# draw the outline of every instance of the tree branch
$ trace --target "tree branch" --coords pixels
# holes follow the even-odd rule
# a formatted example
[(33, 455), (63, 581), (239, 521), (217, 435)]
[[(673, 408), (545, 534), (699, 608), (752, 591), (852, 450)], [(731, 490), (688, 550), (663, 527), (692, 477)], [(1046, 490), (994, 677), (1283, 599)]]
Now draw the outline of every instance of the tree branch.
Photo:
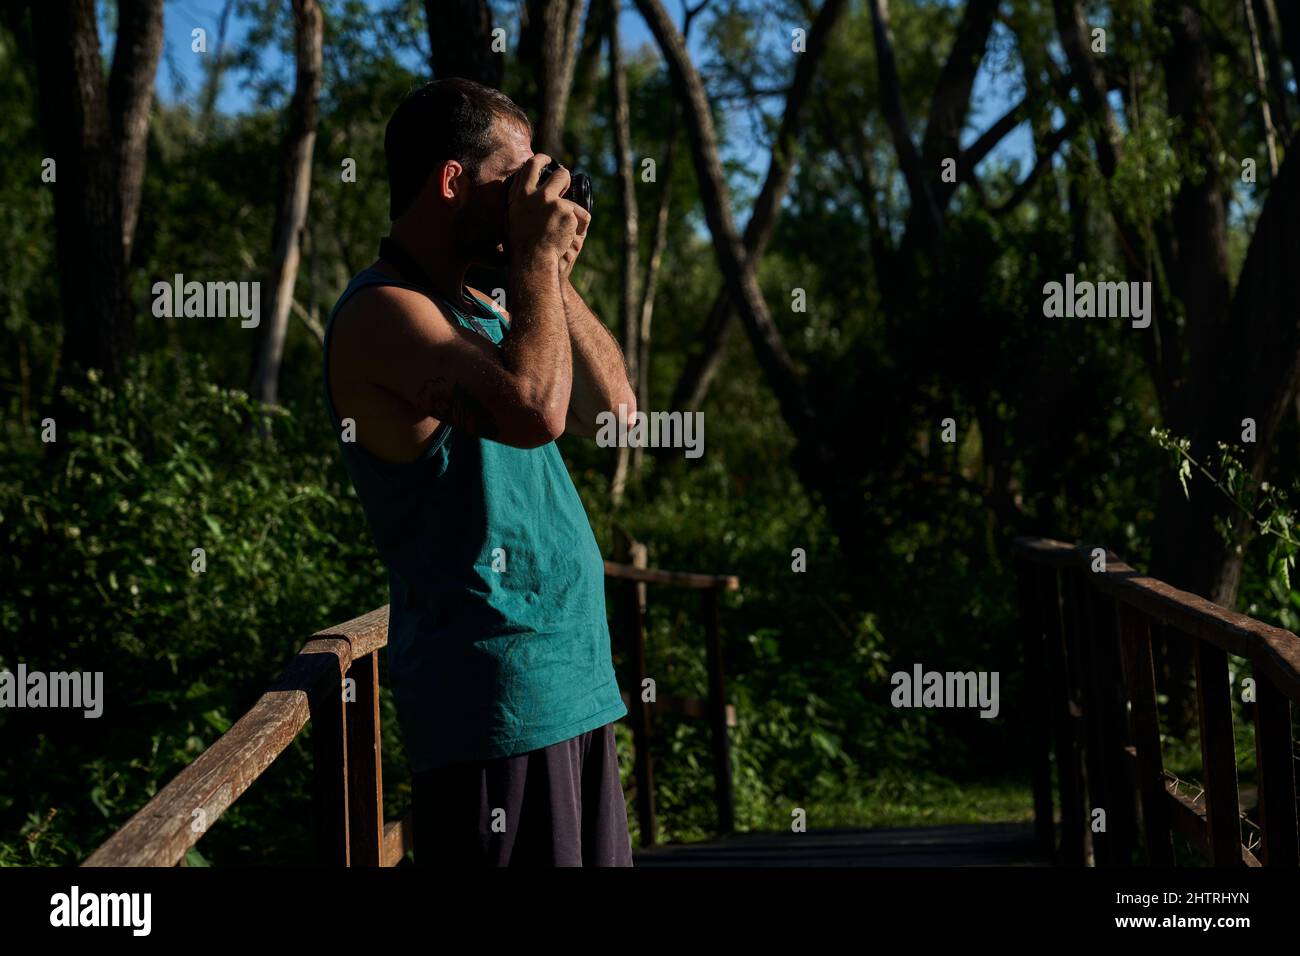
[(998, 119), (965, 150), (961, 154), (957, 164), (959, 173), (962, 177), (973, 170), (1003, 139), (1028, 118), (1028, 97), (1025, 97)]
[(737, 308), (751, 340), (758, 361), (774, 393), (786, 421), (799, 442), (805, 468), (827, 467), (833, 459), (819, 437), (817, 421), (799, 376), (761, 295), (752, 265), (731, 220), (730, 201), (719, 156), (716, 134), (706, 93), (682, 40), (659, 0), (635, 0), (638, 7), (654, 35), (683, 99), (683, 110), (702, 201), (716, 254), (730, 295)]
[[(745, 252), (751, 262), (757, 262), (764, 253), (785, 195), (795, 163), (798, 131), (810, 99), (816, 72), (828, 48), (831, 34), (846, 6), (846, 0), (825, 0), (809, 31), (805, 52), (798, 57), (786, 104), (773, 146), (769, 168), (745, 229), (743, 240)], [(703, 331), (701, 348), (689, 357), (674, 391), (674, 406), (690, 410), (698, 408), (718, 367), (732, 312), (731, 302), (719, 291)]]
[[(959, 140), (966, 121), (975, 77), (983, 58), (998, 6), (997, 0), (968, 0), (953, 44), (940, 75), (933, 95), (921, 152), (926, 162), (932, 166), (940, 158), (956, 158), (959, 152)], [(936, 179), (939, 172), (936, 168), (930, 175)]]
[(1081, 124), (1079, 118), (1075, 117), (1070, 119), (1046, 138), (1037, 153), (1036, 163), (1007, 200), (993, 210), (993, 214), (1000, 217), (1012, 211), (1026, 199), (1036, 182), (1051, 165), (1053, 158), (1061, 145), (1073, 135)]
[(913, 209), (923, 216), (933, 234), (937, 235), (941, 226), (941, 217), (934, 197), (929, 187), (930, 180), (923, 167), (921, 154), (914, 143), (903, 106), (893, 47), (892, 30), (889, 23), (888, 0), (868, 0), (873, 22), (875, 47), (884, 114), (908, 189)]

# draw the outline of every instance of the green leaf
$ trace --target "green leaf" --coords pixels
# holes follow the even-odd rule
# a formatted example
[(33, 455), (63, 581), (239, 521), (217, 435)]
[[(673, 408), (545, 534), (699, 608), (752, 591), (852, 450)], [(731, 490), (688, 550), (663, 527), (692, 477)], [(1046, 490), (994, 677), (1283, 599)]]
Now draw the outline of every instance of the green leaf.
[(207, 724), (220, 733), (224, 734), (231, 727), (231, 722), (218, 708), (204, 712), (202, 716)]
[(105, 794), (102, 785), (97, 785), (90, 790), (89, 796), (92, 803), (101, 813), (106, 818), (112, 817), (112, 811), (104, 799)]

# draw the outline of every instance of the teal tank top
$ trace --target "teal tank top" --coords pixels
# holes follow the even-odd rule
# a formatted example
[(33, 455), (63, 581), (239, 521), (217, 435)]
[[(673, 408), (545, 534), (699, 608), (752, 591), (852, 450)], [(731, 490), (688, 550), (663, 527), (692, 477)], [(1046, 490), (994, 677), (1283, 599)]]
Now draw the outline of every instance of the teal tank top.
[[(377, 285), (395, 285), (431, 295), (430, 291), (367, 268), (353, 278), (331, 311), (324, 335), (324, 399), (340, 451), (388, 576), (390, 606), (388, 663), (400, 731), (413, 773), (454, 763), (492, 759), (541, 748), (599, 727), (628, 714), (613, 671), (604, 592), (603, 560), (585, 511), (555, 442), (527, 450), (480, 438), (442, 422), (420, 459), (395, 465), (372, 455), (357, 441), (347, 441), (329, 390), (329, 354), (333, 321), (340, 307), (358, 290)], [(459, 324), (499, 344), (504, 334), (502, 315), (467, 292), (460, 306), (437, 298)]]

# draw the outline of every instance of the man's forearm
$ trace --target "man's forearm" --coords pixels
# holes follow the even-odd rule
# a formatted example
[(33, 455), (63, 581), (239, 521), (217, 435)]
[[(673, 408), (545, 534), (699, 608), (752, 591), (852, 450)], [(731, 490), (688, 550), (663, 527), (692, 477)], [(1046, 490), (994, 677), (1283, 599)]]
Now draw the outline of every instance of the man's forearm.
[(510, 332), (502, 344), (502, 362), (520, 381), (521, 393), (527, 406), (537, 408), (553, 426), (564, 422), (571, 399), (574, 367), (573, 350), (564, 339), (567, 313), (563, 288), (568, 282), (560, 277), (557, 261), (540, 255), (537, 260), (526, 263), (512, 278), (512, 318)]
[[(564, 308), (572, 350), (572, 373), (573, 379), (570, 412), (571, 429), (587, 435), (596, 435), (598, 415), (602, 412), (620, 413), (619, 405), (624, 405), (628, 415), (635, 411), (635, 396), (630, 384), (624, 356), (616, 340), (599, 318), (593, 314), (567, 277), (561, 280)], [(578, 428), (571, 428), (575, 420)]]

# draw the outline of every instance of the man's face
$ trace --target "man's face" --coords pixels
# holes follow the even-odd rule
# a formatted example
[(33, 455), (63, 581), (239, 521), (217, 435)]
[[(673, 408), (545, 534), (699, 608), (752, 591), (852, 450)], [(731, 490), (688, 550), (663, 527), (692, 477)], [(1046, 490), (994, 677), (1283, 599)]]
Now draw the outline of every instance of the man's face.
[(498, 146), (480, 165), (463, 205), (459, 208), (453, 221), (452, 236), (468, 259), (482, 265), (504, 268), (507, 262), (503, 247), (505, 241), (507, 188), (506, 179), (533, 156), (528, 131), (518, 123), (498, 118), (494, 122), (493, 133)]

